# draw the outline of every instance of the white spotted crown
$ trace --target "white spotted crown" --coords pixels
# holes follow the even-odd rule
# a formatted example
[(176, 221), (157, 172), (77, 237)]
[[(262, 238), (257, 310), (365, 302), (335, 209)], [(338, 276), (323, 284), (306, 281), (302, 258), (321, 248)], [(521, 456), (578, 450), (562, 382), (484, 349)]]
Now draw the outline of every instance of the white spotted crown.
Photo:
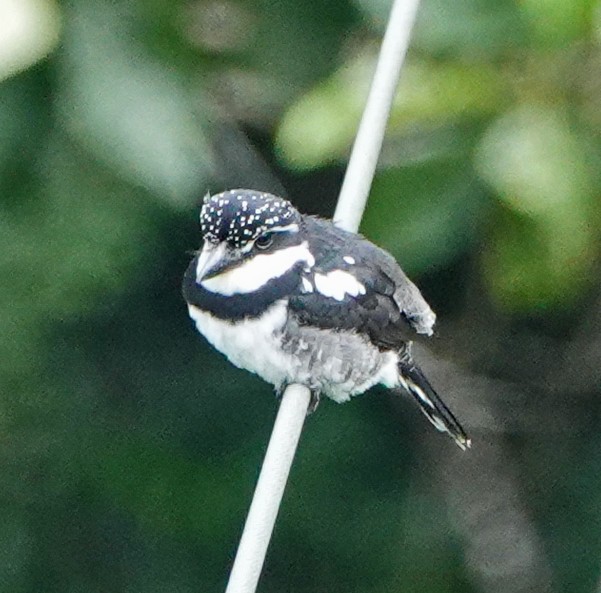
[(274, 195), (258, 191), (245, 189), (237, 189), (227, 191), (205, 198), (200, 215), (201, 231), (205, 240), (214, 243), (226, 241), (233, 246), (238, 248), (257, 238), (261, 234), (277, 228), (300, 222), (300, 213), (286, 200)]

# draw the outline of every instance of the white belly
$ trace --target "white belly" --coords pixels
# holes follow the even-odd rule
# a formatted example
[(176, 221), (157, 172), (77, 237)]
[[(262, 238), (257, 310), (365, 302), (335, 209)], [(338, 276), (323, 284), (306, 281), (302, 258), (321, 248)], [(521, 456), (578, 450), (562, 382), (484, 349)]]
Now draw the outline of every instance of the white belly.
[(189, 313), (197, 328), (215, 348), (221, 352), (236, 366), (255, 373), (278, 389), (287, 383), (300, 383), (322, 393), (337, 402), (341, 403), (379, 383), (391, 388), (399, 384), (398, 355), (392, 352), (381, 353), (362, 338), (352, 332), (340, 334), (332, 330), (323, 331), (316, 328), (303, 328), (293, 341), (285, 332), (287, 320), (287, 301), (281, 300), (270, 307), (261, 317), (242, 320), (233, 323), (218, 318), (190, 304)]
[(292, 371), (292, 357), (281, 350), (282, 329), (287, 321), (286, 301), (278, 301), (267, 310), (261, 317), (243, 320), (233, 323), (220, 319), (192, 305), (188, 305), (190, 317), (194, 320), (197, 328), (215, 348), (224, 354), (235, 366), (255, 373), (268, 382), (279, 388), (288, 379)]

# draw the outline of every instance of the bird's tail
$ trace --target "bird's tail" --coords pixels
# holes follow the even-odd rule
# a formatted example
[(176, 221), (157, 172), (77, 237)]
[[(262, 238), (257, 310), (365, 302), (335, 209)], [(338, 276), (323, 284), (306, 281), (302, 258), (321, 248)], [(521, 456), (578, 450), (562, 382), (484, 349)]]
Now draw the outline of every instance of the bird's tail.
[(435, 427), (439, 431), (448, 433), (463, 451), (471, 447), (471, 441), (458, 421), (433, 388), (422, 372), (411, 359), (399, 361), (399, 374), (402, 385), (416, 400), (421, 410)]

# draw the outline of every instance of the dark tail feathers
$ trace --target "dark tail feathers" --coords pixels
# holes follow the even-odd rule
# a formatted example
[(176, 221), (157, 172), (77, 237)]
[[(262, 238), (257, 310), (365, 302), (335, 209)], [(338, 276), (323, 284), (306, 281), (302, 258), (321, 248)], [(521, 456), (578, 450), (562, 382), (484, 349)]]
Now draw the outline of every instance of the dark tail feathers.
[(447, 432), (461, 449), (465, 450), (471, 447), (471, 441), (453, 414), (443, 402), (422, 372), (412, 361), (400, 361), (399, 366), (399, 372), (401, 383), (417, 402), (421, 410), (435, 427), (442, 432)]

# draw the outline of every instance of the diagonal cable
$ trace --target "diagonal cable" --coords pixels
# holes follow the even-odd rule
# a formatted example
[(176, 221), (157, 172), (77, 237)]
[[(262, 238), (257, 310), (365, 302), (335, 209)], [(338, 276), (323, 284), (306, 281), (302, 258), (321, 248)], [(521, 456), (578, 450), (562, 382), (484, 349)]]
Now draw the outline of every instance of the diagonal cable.
[[(381, 148), (385, 130), (420, 0), (395, 0), (390, 15), (366, 105), (352, 151), (334, 217), (335, 224), (347, 230), (357, 231), (365, 208)], [(284, 392), (245, 525), (227, 587), (226, 593), (255, 593), (275, 522), (309, 405), (311, 393), (307, 387), (292, 384)]]

